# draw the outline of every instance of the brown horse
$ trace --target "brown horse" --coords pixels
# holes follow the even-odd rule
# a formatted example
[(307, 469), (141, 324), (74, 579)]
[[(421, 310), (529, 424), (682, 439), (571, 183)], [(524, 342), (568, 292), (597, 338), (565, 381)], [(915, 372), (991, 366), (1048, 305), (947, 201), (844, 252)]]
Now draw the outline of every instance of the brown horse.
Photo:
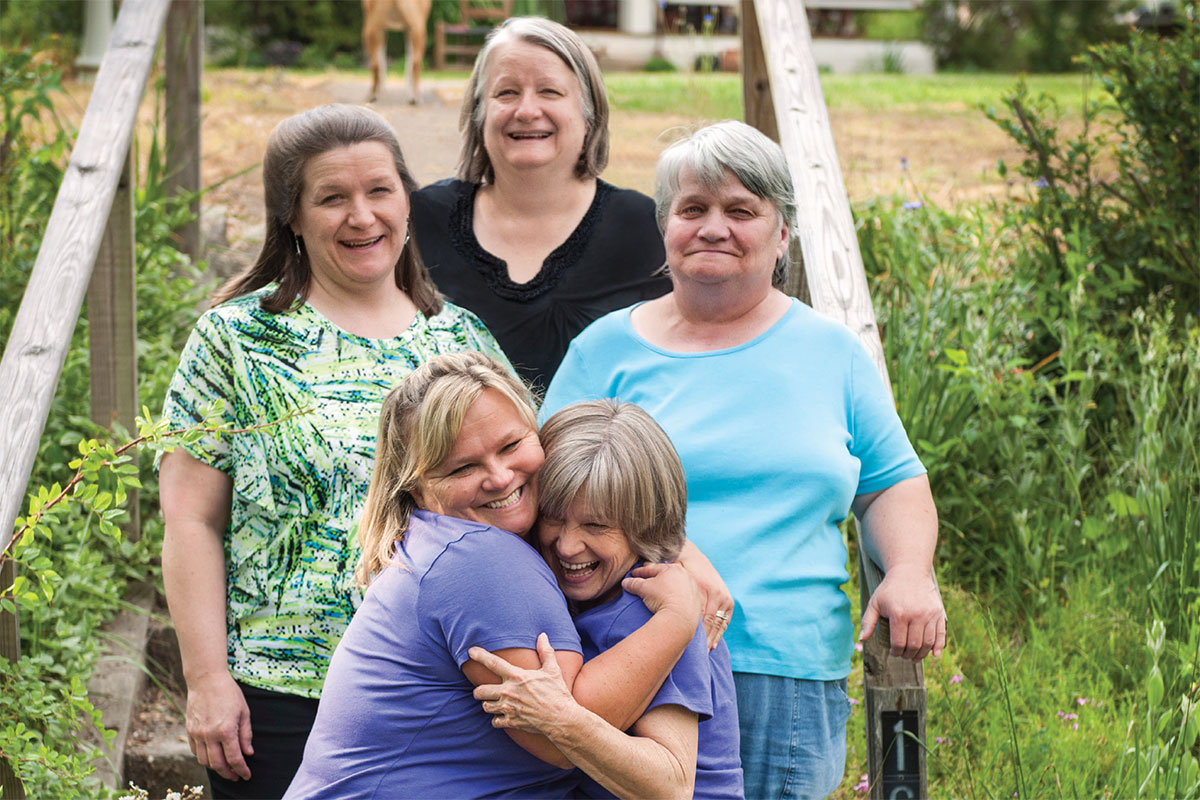
[(386, 70), (386, 30), (405, 30), (407, 39), (406, 67), (411, 95), (410, 104), (420, 103), (419, 86), (420, 72), (426, 46), (426, 28), (431, 9), (431, 0), (362, 0), (364, 17), (363, 32), (363, 42), (372, 75), (372, 83), (367, 102), (374, 102), (383, 83)]

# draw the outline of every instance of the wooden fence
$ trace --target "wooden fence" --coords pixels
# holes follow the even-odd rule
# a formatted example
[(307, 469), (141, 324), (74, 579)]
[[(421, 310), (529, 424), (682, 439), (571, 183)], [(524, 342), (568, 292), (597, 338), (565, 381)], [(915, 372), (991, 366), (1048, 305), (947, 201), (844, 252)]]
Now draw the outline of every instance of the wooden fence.
[[(888, 384), (886, 364), (870, 298), (849, 204), (837, 157), (816, 63), (812, 56), (810, 32), (804, 4), (799, 0), (740, 0), (745, 119), (781, 144), (790, 168), (798, 199), (798, 250), (793, 256), (788, 292), (809, 302), (816, 310), (846, 324), (862, 341)], [(926, 702), (922, 665), (889, 655), (889, 627), (883, 620), (863, 651), (869, 775), (871, 800), (903, 800), (928, 797), (924, 742)], [(859, 547), (860, 591), (863, 605), (882, 579), (882, 572)]]
[[(92, 417), (105, 427), (117, 421), (132, 430), (137, 407), (135, 281), (131, 147), (136, 116), (165, 21), (167, 29), (165, 64), (169, 172), (176, 190), (195, 192), (199, 186), (200, 0), (124, 0), (24, 296), (0, 365), (0, 455), (7, 467), (0, 476), (0, 550), (9, 545), (71, 336), (87, 293), (92, 355)], [(743, 82), (746, 120), (782, 143), (800, 201), (797, 244), (788, 291), (850, 327), (860, 338), (886, 378), (886, 367), (811, 45), (805, 9), (801, 0), (741, 0)], [(888, 629), (884, 623), (863, 649), (871, 800), (928, 796), (925, 763), (925, 692), (921, 666), (888, 655)], [(19, 656), (19, 625), (13, 614), (0, 616), (0, 654), (13, 660)], [(864, 602), (882, 577), (860, 548), (861, 586)], [(0, 761), (0, 785), (5, 799), (25, 796), (9, 766)], [(197, 222), (180, 233), (184, 250), (197, 257), (200, 244)], [(0, 589), (13, 584), (12, 561), (4, 561)]]
[[(0, 551), (9, 546), (69, 344), (87, 295), (91, 359), (91, 413), (94, 420), (107, 427), (118, 421), (132, 431), (137, 407), (135, 269), (131, 148), (138, 109), (153, 66), (165, 21), (170, 33), (165, 49), (167, 87), (168, 161), (176, 191), (196, 192), (199, 187), (199, 83), (201, 8), (199, 0), (125, 0), (113, 28), (110, 45), (103, 61), (0, 364), (0, 458), (6, 466), (0, 476)], [(14, 614), (0, 614), (0, 655), (15, 661), (20, 655), (19, 622)], [(25, 792), (9, 765), (0, 761), (0, 786), (4, 798), (22, 798)], [(0, 578), (0, 591), (13, 585), (14, 563), (5, 558)], [(198, 233), (182, 232), (185, 249), (195, 258), (199, 247)], [(130, 534), (137, 536), (136, 517)]]

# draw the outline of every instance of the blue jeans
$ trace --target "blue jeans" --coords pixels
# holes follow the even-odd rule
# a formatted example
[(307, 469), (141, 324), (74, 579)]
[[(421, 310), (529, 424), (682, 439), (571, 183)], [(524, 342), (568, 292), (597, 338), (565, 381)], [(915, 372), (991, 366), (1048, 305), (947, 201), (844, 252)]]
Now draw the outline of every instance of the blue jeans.
[(795, 800), (826, 797), (838, 787), (845, 773), (846, 727), (851, 707), (846, 691), (846, 679), (823, 682), (735, 672), (734, 677), (737, 698), (741, 739), (741, 756), (747, 800)]

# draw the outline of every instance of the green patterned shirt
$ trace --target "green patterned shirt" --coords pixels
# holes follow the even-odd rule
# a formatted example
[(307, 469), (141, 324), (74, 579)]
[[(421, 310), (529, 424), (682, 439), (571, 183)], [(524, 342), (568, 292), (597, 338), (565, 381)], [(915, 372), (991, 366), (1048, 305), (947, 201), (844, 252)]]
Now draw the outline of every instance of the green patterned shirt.
[(233, 485), (231, 516), (225, 539), (229, 665), (235, 679), (261, 688), (314, 698), (319, 696), (330, 658), (361, 598), (352, 580), (359, 553), (354, 533), (370, 481), (381, 403), (387, 392), (418, 365), (439, 354), (477, 349), (509, 364), (492, 336), (473, 314), (449, 303), (433, 318), (420, 313), (404, 333), (393, 339), (368, 339), (344, 332), (308, 305), (278, 315), (261, 310), (258, 301), (275, 288), (270, 286), (205, 312), (191, 334), (167, 394), (164, 413), (173, 428), (193, 426), (218, 399), (225, 402), (222, 423), (238, 429), (280, 419), (296, 409), (312, 409), (264, 430), (204, 439), (186, 449), (191, 455), (229, 475)]

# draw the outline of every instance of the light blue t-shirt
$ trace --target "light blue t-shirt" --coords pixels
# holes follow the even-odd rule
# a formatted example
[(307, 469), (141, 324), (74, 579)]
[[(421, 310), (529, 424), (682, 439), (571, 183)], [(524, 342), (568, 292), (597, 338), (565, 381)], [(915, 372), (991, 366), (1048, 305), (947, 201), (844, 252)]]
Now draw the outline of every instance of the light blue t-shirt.
[(736, 606), (726, 637), (734, 671), (816, 680), (836, 680), (849, 675), (853, 633), (849, 600), (840, 587), (848, 581), (846, 549), (838, 526), (856, 495), (880, 490), (925, 472), (904, 431), (883, 381), (866, 351), (848, 329), (795, 300), (782, 318), (761, 335), (735, 348), (695, 353), (671, 352), (652, 345), (633, 331), (628, 307), (600, 318), (574, 340), (546, 395), (541, 419), (572, 403), (608, 397), (635, 403), (652, 415), (670, 437), (682, 460), (688, 487), (687, 535), (713, 563), (735, 596)]
[[(662, 705), (678, 705), (698, 714), (697, 769), (693, 797), (699, 800), (743, 800), (744, 791), (736, 697), (728, 649), (722, 641), (712, 652), (708, 650), (704, 630), (700, 625), (691, 642), (649, 705), (647, 711)], [(586, 661), (616, 645), (647, 622), (652, 616), (640, 598), (623, 591), (613, 600), (585, 611), (575, 617)], [(612, 794), (586, 775), (581, 789), (591, 798), (613, 798)]]
[(316, 798), (567, 797), (578, 779), (573, 772), (544, 763), (514, 743), (504, 731), (492, 727), (491, 718), (472, 696), (473, 686), (461, 670), (471, 645), (493, 650), (514, 647), (535, 649), (538, 633), (545, 631), (554, 649), (581, 652), (579, 640), (561, 592), (544, 560), (518, 536), (475, 522), (417, 511), (397, 552), (403, 567), (389, 566), (373, 582), (333, 656), (301, 766), (286, 795), (287, 799)]

